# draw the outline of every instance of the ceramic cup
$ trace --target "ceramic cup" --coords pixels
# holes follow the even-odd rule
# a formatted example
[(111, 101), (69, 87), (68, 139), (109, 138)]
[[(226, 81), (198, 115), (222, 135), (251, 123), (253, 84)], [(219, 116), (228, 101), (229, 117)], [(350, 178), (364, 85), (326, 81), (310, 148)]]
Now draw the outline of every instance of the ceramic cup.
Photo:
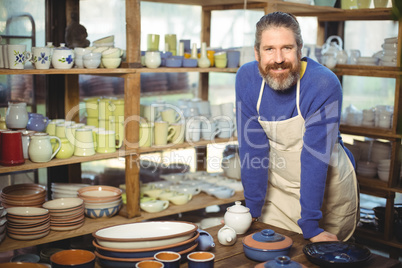
[(151, 123), (143, 122), (145, 123), (140, 123), (139, 136), (139, 146), (142, 147), (149, 147), (152, 145), (154, 129), (154, 125)]
[(8, 48), (8, 54), (9, 68), (12, 69), (24, 69), (24, 64), (32, 58), (32, 53), (28, 51), (26, 51), (26, 45), (10, 45), (9, 43)]
[(152, 104), (150, 105), (141, 105), (141, 115), (150, 122), (154, 122), (155, 121), (160, 117), (160, 113), (158, 109), (157, 105)]
[[(141, 209), (149, 213), (156, 213), (164, 210), (168, 208), (169, 205), (169, 201), (167, 200), (156, 200), (153, 198), (145, 197), (147, 198), (142, 198), (140, 204)], [(145, 202), (146, 199), (150, 199), (146, 201)]]
[(218, 135), (219, 138), (230, 138), (232, 135), (234, 131), (234, 125), (233, 121), (229, 119), (222, 118), (218, 120), (217, 119), (218, 127), (220, 130), (220, 131)]
[[(32, 134), (28, 149), (28, 153), (29, 157), (32, 162), (40, 162), (38, 163), (48, 162), (55, 157), (55, 156), (59, 151), (61, 147), (61, 139), (55, 136), (50, 136), (46, 133), (39, 133)], [(54, 151), (51, 141), (52, 138), (59, 144)]]
[(170, 124), (176, 123), (176, 122), (180, 121), (181, 117), (181, 112), (175, 111), (177, 110), (172, 108), (168, 108), (160, 112), (162, 120), (169, 123)]
[(90, 156), (95, 154), (95, 150), (93, 136), (92, 129), (86, 128), (80, 128), (76, 130), (75, 134), (75, 138), (74, 155), (77, 156)]
[(32, 56), (32, 61), (36, 69), (48, 69), (50, 68), (51, 58), (51, 48), (45, 47), (33, 47), (32, 50), (33, 55)]
[(169, 201), (176, 205), (183, 205), (188, 203), (192, 198), (192, 194), (188, 193), (180, 193), (174, 192), (174, 194), (166, 199), (170, 200)]
[(135, 266), (137, 268), (164, 268), (164, 264), (158, 261), (154, 260), (146, 260), (138, 262), (137, 262)]
[(228, 51), (227, 52), (227, 67), (230, 68), (235, 68), (239, 67), (240, 59), (240, 51), (234, 50), (230, 50)]
[(17, 131), (2, 131), (0, 134), (0, 143), (1, 147), (0, 156), (0, 164), (6, 166), (11, 166), (24, 164), (25, 160), (23, 155), (22, 136), (21, 132)]
[(147, 51), (159, 51), (159, 39), (160, 35), (156, 34), (148, 34), (147, 37)]
[(115, 152), (117, 148), (120, 148), (122, 144), (122, 140), (119, 140), (117, 144), (116, 143), (116, 135), (115, 131), (109, 130), (104, 130), (98, 132), (96, 143), (96, 152), (99, 153), (110, 153)]
[(157, 68), (160, 66), (161, 66), (162, 61), (160, 52), (158, 51), (147, 51), (145, 54), (145, 66), (149, 68)]
[(202, 127), (201, 131), (201, 135), (202, 139), (207, 140), (212, 140), (221, 132), (218, 125), (217, 121), (211, 120), (206, 120), (208, 121), (203, 121), (201, 127)]
[(186, 127), (185, 140), (188, 142), (197, 142), (200, 140), (201, 136), (201, 120), (196, 118), (190, 118), (186, 123)]
[(191, 253), (187, 255), (188, 263), (188, 267), (191, 268), (213, 268), (214, 266), (214, 262), (215, 256), (213, 253), (204, 251), (197, 251)]
[(175, 133), (174, 130), (167, 122), (163, 121), (158, 121), (154, 123), (154, 138), (155, 140), (154, 145), (156, 146), (160, 146), (167, 145), (167, 143), (171, 141)]
[(198, 109), (199, 113), (199, 115), (210, 116), (211, 113), (210, 108), (210, 102), (208, 101), (199, 101), (195, 103), (197, 104), (196, 105)]
[[(174, 57), (177, 53), (177, 39), (176, 34), (165, 34), (165, 44), (169, 45), (168, 46), (168, 50), (165, 50), (171, 52)], [(183, 52), (184, 50), (184, 45), (183, 47)]]
[(21, 134), (22, 132), (22, 137), (23, 153), (24, 159), (29, 159), (28, 150), (31, 137), (35, 132), (35, 131), (24, 130), (20, 130)]
[(185, 124), (183, 123), (176, 123), (174, 124), (170, 124), (170, 128), (171, 126), (174, 130), (174, 134), (172, 138), (171, 137), (171, 142), (174, 144), (180, 144), (184, 142), (185, 130)]
[(163, 263), (165, 268), (179, 268), (180, 266), (181, 255), (179, 253), (172, 251), (162, 251), (155, 254), (154, 257), (157, 261), (159, 261)]
[(230, 102), (228, 103), (224, 103), (220, 105), (221, 111), (221, 115), (227, 117), (231, 119), (234, 119), (235, 115), (234, 110), (234, 104)]

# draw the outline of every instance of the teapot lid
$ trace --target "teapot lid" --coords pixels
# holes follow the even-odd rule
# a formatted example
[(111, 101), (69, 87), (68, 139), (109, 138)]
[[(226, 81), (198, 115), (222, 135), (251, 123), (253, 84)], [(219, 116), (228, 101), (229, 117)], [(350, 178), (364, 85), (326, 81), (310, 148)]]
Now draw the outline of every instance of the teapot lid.
[(246, 206), (241, 205), (241, 201), (235, 201), (235, 205), (232, 206), (227, 208), (227, 212), (228, 211), (236, 213), (245, 213), (249, 212), (249, 208), (245, 207)]
[(243, 243), (247, 246), (258, 249), (265, 250), (276, 250), (285, 249), (291, 247), (293, 243), (293, 241), (290, 237), (276, 233), (271, 229), (265, 229), (260, 232), (254, 233), (249, 235), (244, 238)]

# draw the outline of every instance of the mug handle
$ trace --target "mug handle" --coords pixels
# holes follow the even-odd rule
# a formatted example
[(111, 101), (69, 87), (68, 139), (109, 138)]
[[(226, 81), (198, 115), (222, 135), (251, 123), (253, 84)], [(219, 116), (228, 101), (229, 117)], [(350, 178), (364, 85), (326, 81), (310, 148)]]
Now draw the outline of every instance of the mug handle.
[(189, 193), (188, 196), (188, 197), (189, 202), (192, 198), (192, 194)]
[(24, 63), (28, 61), (31, 61), (32, 57), (33, 54), (29, 51), (26, 51), (24, 52), (25, 56), (25, 62)]
[(123, 140), (124, 139), (120, 137), (120, 134), (119, 136), (119, 140), (118, 138), (119, 142), (115, 147), (117, 149), (118, 149), (122, 146)]
[(50, 159), (53, 159), (57, 153), (58, 153), (61, 148), (61, 141), (59, 137), (55, 136), (49, 136), (49, 139), (56, 139), (58, 143), (59, 144), (57, 148), (53, 153), (54, 154), (52, 154)]
[(170, 142), (171, 142), (172, 139), (176, 132), (176, 130), (171, 126), (169, 127), (168, 128), (168, 132), (167, 141)]
[(169, 205), (169, 201), (168, 200), (164, 200), (163, 209), (167, 209)]

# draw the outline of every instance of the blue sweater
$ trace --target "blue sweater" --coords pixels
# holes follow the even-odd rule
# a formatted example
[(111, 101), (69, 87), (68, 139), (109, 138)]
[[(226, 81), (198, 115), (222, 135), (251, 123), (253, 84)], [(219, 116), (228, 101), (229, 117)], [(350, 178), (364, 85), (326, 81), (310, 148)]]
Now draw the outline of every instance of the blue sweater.
[[(306, 239), (316, 236), (324, 230), (319, 227), (319, 221), (322, 217), (321, 206), (323, 201), (328, 164), (334, 144), (338, 142), (343, 146), (339, 131), (339, 126), (342, 104), (342, 89), (338, 78), (331, 70), (308, 58), (304, 58), (308, 63), (300, 82), (300, 106), (301, 114), (305, 121), (305, 133), (303, 139), (304, 144), (301, 154), (301, 183), (300, 194), (301, 216), (298, 223)], [(268, 166), (269, 142), (267, 137), (258, 121), (258, 113), (256, 107), (262, 81), (258, 71), (258, 63), (254, 61), (241, 66), (236, 75), (236, 100), (238, 137), (240, 157), (242, 165), (241, 175), (246, 203), (253, 217), (259, 217), (265, 200), (266, 191), (268, 184)], [(296, 103), (296, 86), (285, 92), (279, 92), (271, 89), (266, 83), (259, 111), (262, 120), (267, 121), (284, 120), (294, 117), (298, 114)], [(246, 165), (245, 160), (254, 161), (262, 164)], [(349, 157), (354, 164), (353, 156), (346, 150)]]

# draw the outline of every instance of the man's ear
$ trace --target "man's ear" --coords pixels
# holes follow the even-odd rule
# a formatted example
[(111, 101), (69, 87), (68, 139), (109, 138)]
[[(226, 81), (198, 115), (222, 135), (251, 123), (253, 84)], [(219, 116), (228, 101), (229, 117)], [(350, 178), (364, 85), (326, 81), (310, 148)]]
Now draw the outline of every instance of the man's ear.
[(260, 62), (259, 61), (260, 59), (259, 55), (259, 52), (257, 51), (255, 47), (254, 48), (254, 53), (256, 61)]

